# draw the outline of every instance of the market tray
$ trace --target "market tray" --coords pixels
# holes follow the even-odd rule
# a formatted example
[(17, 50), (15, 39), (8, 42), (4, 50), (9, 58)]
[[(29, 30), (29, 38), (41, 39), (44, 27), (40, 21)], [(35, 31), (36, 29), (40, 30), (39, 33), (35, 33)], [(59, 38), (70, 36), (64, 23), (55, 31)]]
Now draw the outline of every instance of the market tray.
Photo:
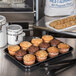
[[(47, 27), (53, 30), (54, 31), (60, 32), (65, 31), (75, 30), (76, 25), (72, 25), (72, 26), (61, 29), (55, 29), (55, 28), (50, 26), (50, 23), (55, 22), (53, 21), (65, 19), (73, 16), (76, 16), (76, 15), (70, 15), (72, 16), (63, 17), (58, 19), (52, 20), (48, 22), (45, 23), (46, 27)], [(69, 20), (69, 22), (70, 22), (70, 21)]]

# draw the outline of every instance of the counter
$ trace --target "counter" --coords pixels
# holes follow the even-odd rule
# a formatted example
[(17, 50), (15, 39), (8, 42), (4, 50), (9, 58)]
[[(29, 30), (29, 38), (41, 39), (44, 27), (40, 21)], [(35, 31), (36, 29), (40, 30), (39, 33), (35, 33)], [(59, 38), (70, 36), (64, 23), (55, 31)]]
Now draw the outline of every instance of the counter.
[[(36, 69), (29, 72), (26, 72), (24, 71), (15, 64), (14, 61), (10, 61), (9, 57), (7, 57), (4, 51), (4, 50), (7, 46), (4, 48), (0, 49), (0, 76), (50, 76), (52, 75), (47, 74), (49, 75), (47, 75), (45, 70), (44, 69), (36, 68)], [(65, 37), (67, 38), (57, 38), (64, 42), (68, 44), (74, 48), (72, 54), (73, 55), (66, 58), (64, 59), (69, 59), (76, 58), (76, 39), (71, 36), (70, 37), (70, 38)], [(58, 74), (54, 75), (55, 76), (76, 76), (76, 65)], [(26, 39), (24, 40), (28, 40), (29, 38), (29, 40), (33, 37), (29, 36), (24, 38)], [(37, 35), (39, 35), (39, 33), (37, 33), (34, 31), (36, 34)], [(40, 29), (39, 32), (42, 32)], [(50, 34), (51, 34), (51, 33), (50, 32)], [(34, 34), (34, 36), (35, 36), (35, 35)], [(54, 34), (54, 36), (55, 36), (55, 35)]]
[[(7, 46), (5, 47), (0, 49), (0, 76), (52, 76), (52, 75), (47, 74), (49, 75), (47, 75), (45, 70), (44, 69), (36, 68), (36, 69), (29, 72), (26, 72), (24, 71), (15, 64), (14, 61), (10, 61), (9, 57), (7, 57), (4, 51), (5, 48), (7, 48)], [(50, 34), (52, 34), (54, 36), (59, 35), (56, 37), (60, 37), (57, 39), (59, 39), (64, 42), (68, 44), (73, 47), (72, 56), (70, 56), (64, 59), (71, 59), (76, 58), (76, 33), (73, 37), (72, 34), (68, 35), (69, 36), (65, 35), (65, 32), (63, 36), (62, 32), (61, 34), (57, 34), (50, 32)], [(54, 74), (54, 76), (76, 76), (76, 65), (64, 71), (57, 74)], [(55, 18), (51, 18), (46, 16), (44, 17), (38, 22), (37, 22), (36, 26), (41, 26), (45, 27), (45, 22), (50, 21), (48, 20), (53, 19)], [(42, 30), (37, 29), (35, 30), (34, 31), (34, 36), (37, 35), (35, 36), (39, 35), (39, 36), (43, 34), (45, 34), (46, 31), (42, 31)], [(31, 39), (31, 36), (27, 36), (29, 37), (25, 37), (25, 40)], [(61, 38), (62, 37), (64, 38)]]

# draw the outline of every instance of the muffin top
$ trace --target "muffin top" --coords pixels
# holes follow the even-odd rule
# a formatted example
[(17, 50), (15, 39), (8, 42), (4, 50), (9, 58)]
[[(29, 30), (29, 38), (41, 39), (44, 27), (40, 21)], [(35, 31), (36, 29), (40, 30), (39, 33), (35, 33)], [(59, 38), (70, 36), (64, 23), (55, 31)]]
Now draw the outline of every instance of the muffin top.
[(48, 56), (48, 53), (46, 51), (42, 50), (38, 51), (37, 51), (35, 55), (38, 57), (44, 57)]
[(11, 51), (15, 52), (19, 50), (21, 48), (17, 45), (10, 45), (9, 47), (8, 45), (8, 50)]
[(51, 43), (50, 41), (51, 45), (55, 45), (54, 46), (59, 44), (60, 42), (60, 40), (54, 39), (52, 41), (51, 39)]
[(32, 44), (31, 43), (27, 41), (24, 41), (20, 43), (20, 46), (24, 48), (30, 47)]
[(49, 41), (53, 39), (53, 36), (49, 35), (45, 35), (41, 37), (43, 38), (42, 39), (45, 41), (48, 41), (49, 39)]
[(71, 47), (67, 44), (65, 43), (60, 43), (58, 46), (58, 48), (67, 49)]
[(28, 61), (35, 61), (35, 56), (31, 54), (27, 54), (23, 57), (24, 61), (30, 62)]
[(47, 43), (44, 42), (40, 44), (39, 47), (42, 48), (47, 48), (51, 46), (49, 45), (51, 44)]
[(33, 54), (39, 50), (39, 49), (37, 46), (33, 46), (32, 44), (32, 46), (28, 48), (29, 53)]
[(20, 50), (16, 52), (15, 55), (16, 56), (24, 56), (26, 53), (26, 51), (22, 50)]
[(38, 46), (39, 44), (43, 42), (44, 41), (40, 38), (35, 38), (31, 40), (31, 42), (34, 46)]
[(59, 51), (59, 49), (55, 47), (50, 47), (46, 50), (50, 53), (58, 53)]

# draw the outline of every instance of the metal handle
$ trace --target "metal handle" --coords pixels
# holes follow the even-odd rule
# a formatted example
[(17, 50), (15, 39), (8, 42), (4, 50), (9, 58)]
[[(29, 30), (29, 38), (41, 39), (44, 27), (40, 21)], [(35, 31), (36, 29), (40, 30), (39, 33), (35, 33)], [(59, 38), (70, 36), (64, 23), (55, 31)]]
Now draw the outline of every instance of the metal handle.
[(21, 36), (23, 36), (23, 38), (26, 34), (23, 32)]
[[(24, 33), (20, 34), (23, 38), (26, 34), (23, 32)], [(15, 42), (16, 41), (18, 41), (19, 34), (18, 36), (17, 34)]]
[(18, 36), (17, 34), (15, 42), (16, 41), (18, 41)]
[(76, 64), (76, 61), (72, 61), (74, 62), (71, 62), (67, 64), (62, 65), (54, 69), (51, 70), (55, 72), (61, 71), (65, 69), (67, 69), (71, 67)]

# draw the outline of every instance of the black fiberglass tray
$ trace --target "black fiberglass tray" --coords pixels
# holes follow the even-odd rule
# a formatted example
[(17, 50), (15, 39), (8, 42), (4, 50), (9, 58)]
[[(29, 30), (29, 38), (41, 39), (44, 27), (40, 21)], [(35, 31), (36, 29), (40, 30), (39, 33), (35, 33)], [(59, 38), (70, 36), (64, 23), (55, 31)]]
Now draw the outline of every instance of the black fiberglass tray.
[(64, 54), (60, 54), (57, 56), (53, 58), (48, 57), (45, 61), (41, 62), (36, 61), (35, 64), (34, 64), (30, 66), (28, 66), (24, 65), (23, 61), (18, 61), (15, 57), (11, 56), (8, 52), (8, 49), (5, 49), (5, 52), (7, 56), (11, 58), (11, 60), (15, 62), (15, 63), (20, 65), (22, 68), (26, 69), (30, 69), (41, 64), (46, 62), (56, 60), (54, 59), (60, 58), (67, 55), (68, 53), (68, 56), (70, 52), (71, 53), (73, 49), (71, 46), (68, 52)]

